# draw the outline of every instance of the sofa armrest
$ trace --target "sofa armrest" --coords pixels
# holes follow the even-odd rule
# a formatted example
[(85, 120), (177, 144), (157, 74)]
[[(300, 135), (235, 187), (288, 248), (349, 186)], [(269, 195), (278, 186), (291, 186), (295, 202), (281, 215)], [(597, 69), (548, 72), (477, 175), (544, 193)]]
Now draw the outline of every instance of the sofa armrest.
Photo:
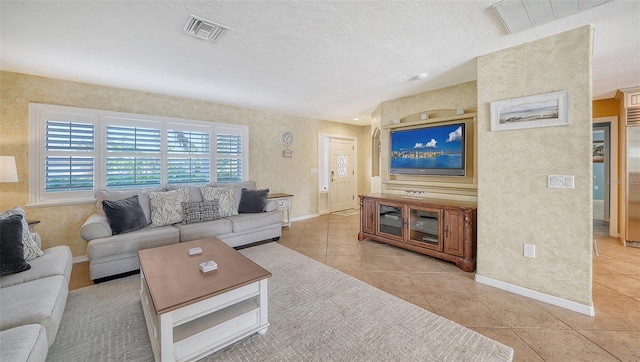
[(275, 200), (267, 200), (267, 202), (265, 206), (265, 212), (267, 212), (279, 210), (279, 203)]
[(105, 215), (101, 215), (96, 213), (89, 216), (82, 226), (80, 231), (80, 235), (85, 241), (89, 241), (94, 239), (108, 237), (112, 235), (112, 230), (107, 219)]

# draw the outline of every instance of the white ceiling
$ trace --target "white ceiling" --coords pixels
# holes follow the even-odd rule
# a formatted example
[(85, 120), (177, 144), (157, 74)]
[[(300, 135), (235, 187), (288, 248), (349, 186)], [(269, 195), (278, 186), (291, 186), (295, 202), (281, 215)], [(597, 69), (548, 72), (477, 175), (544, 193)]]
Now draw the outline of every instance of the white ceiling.
[[(614, 97), (616, 89), (640, 85), (640, 2), (616, 0), (578, 14), (514, 34), (508, 34), (492, 8), (495, 1), (342, 1), (336, 2), (160, 1), (0, 1), (1, 30), (0, 67), (4, 70), (202, 100), (306, 117), (356, 124), (369, 124), (371, 114), (379, 102), (477, 79), (475, 57), (589, 24), (596, 28), (593, 58), (593, 98), (597, 99)], [(232, 28), (216, 44), (180, 33), (190, 13)], [(426, 80), (417, 80), (416, 75), (425, 72), (430, 75)]]

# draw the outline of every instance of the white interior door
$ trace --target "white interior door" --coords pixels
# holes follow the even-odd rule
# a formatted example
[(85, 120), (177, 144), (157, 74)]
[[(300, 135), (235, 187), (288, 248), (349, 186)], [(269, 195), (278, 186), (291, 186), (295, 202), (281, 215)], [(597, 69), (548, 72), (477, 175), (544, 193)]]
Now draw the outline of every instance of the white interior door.
[(330, 184), (329, 182), (331, 199), (330, 206), (330, 212), (334, 212), (352, 208), (354, 207), (355, 193), (355, 175), (354, 164), (355, 142), (350, 140), (331, 138), (330, 141)]

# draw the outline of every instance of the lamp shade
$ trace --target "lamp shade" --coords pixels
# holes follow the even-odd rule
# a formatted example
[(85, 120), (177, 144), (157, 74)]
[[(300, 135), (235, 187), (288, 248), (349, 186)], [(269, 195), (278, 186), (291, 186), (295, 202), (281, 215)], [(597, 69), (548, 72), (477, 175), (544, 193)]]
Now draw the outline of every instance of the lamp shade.
[(0, 182), (18, 182), (17, 170), (16, 165), (15, 156), (0, 156)]

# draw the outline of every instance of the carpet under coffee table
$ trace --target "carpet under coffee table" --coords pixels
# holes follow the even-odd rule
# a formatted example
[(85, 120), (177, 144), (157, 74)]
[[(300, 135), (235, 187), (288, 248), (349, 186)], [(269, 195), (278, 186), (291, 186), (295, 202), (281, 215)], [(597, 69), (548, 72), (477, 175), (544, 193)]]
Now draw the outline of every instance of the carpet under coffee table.
[[(264, 335), (254, 334), (204, 358), (203, 361), (499, 361), (510, 361), (513, 357), (513, 349), (462, 326), (387, 293), (337, 270), (275, 243), (269, 243), (239, 251), (274, 275), (269, 280), (269, 332)], [(71, 291), (55, 343), (50, 347), (48, 361), (153, 361), (153, 354), (146, 329), (139, 296), (139, 275)]]

